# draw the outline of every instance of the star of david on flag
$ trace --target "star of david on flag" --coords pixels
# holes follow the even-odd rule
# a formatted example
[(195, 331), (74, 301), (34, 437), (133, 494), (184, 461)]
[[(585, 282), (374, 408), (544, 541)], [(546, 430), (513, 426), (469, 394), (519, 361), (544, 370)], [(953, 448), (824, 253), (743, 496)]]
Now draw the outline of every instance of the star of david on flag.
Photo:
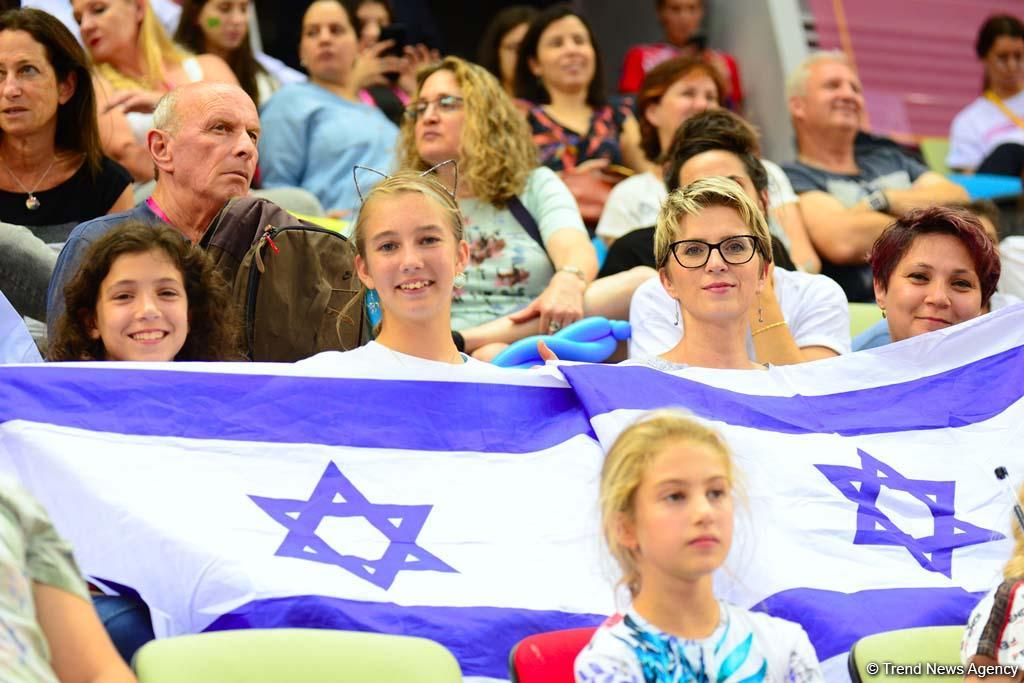
[[(137, 592), (150, 608), (158, 637), (231, 628), (321, 627), (414, 635), (435, 639), (454, 653), (468, 682), (505, 681), (510, 648), (531, 633), (599, 624), (616, 609), (613, 566), (600, 540), (598, 481), (604, 452), (627, 425), (649, 410), (679, 406), (724, 434), (743, 476), (749, 510), (737, 513), (735, 537), (727, 566), (715, 578), (716, 593), (734, 604), (796, 621), (804, 627), (830, 681), (846, 681), (846, 654), (858, 638), (880, 631), (926, 625), (963, 624), (980, 598), (997, 583), (1010, 551), (1010, 498), (991, 472), (1004, 465), (1016, 489), (1024, 473), (1024, 307), (1015, 307), (872, 351), (760, 372), (689, 369), (673, 374), (635, 366), (563, 365), (560, 376), (513, 371), (444, 368), (446, 375), (408, 368), (337, 367), (328, 378), (295, 366), (266, 364), (55, 364), (0, 367), (0, 472), (16, 477), (45, 506), (85, 573)], [(339, 542), (332, 533), (351, 521), (366, 526), (383, 544)], [(295, 398), (316, 395), (316, 407)]]
[[(415, 571), (457, 572), (452, 567), (415, 542), (425, 523), (432, 506), (428, 505), (371, 504), (340, 471), (332, 461), (327, 467), (308, 500), (277, 499), (251, 495), (251, 499), (272, 518), (289, 530), (276, 555), (335, 565), (385, 590), (389, 589), (400, 571)], [(342, 554), (317, 535), (316, 531), (321, 522), (328, 517), (362, 517), (388, 538), (389, 544), (383, 555), (376, 560), (361, 557), (350, 553)]]
[[(955, 482), (908, 479), (894, 469), (858, 448), (857, 452), (863, 463), (861, 468), (824, 465), (815, 466), (851, 501), (857, 504), (857, 531), (853, 542), (857, 544), (903, 546), (923, 568), (951, 577), (953, 549), (1006, 538), (1003, 534), (976, 526), (956, 518), (954, 512)], [(898, 527), (894, 521), (878, 508), (878, 498), (883, 486), (891, 490), (906, 492), (925, 505), (933, 517), (934, 533), (926, 537), (916, 538)]]

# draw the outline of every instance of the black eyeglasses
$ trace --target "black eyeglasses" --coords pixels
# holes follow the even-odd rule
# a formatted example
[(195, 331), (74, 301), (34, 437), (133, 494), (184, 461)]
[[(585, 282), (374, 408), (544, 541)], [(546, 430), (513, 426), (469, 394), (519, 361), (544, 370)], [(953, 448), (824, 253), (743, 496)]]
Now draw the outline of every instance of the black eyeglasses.
[(445, 95), (433, 100), (420, 100), (412, 103), (404, 108), (405, 117), (414, 122), (421, 116), (425, 114), (431, 104), (436, 105), (437, 111), (447, 114), (458, 110), (462, 108), (464, 100), (461, 96)]
[(756, 251), (756, 237), (752, 235), (740, 235), (725, 239), (717, 243), (710, 243), (700, 240), (682, 240), (671, 243), (669, 249), (676, 261), (681, 267), (693, 269), (703, 267), (708, 261), (713, 250), (717, 250), (724, 261), (732, 265), (739, 265), (749, 262), (753, 257)]

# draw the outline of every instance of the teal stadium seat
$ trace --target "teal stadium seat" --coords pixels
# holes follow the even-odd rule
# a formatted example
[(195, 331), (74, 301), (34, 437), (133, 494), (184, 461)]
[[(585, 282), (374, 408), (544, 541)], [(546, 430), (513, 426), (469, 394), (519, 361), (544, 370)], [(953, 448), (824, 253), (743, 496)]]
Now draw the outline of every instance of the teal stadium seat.
[(182, 636), (149, 642), (133, 658), (133, 667), (140, 683), (336, 683), (341, 682), (406, 683), (457, 683), (462, 680), (460, 668), (454, 656), (440, 644), (427, 639), (393, 635), (320, 629), (244, 629)]

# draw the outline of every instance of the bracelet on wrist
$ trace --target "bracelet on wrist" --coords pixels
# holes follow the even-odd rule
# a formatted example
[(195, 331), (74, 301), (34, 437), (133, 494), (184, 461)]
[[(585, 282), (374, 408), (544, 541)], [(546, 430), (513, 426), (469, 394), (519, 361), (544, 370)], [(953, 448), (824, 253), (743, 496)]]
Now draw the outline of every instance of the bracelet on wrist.
[(764, 326), (752, 332), (752, 336), (755, 336), (768, 330), (782, 326), (787, 325), (786, 321), (779, 321)]
[(568, 273), (576, 276), (585, 284), (588, 282), (582, 269), (571, 265), (567, 265), (561, 267), (556, 270), (556, 273)]

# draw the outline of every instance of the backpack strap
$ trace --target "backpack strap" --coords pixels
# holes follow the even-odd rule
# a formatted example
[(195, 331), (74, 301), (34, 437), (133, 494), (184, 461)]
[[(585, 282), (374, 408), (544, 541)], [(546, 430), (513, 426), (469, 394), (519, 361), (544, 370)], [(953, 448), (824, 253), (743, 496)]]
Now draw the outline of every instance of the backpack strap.
[(518, 197), (514, 195), (508, 201), (507, 205), (509, 210), (515, 218), (528, 234), (542, 249), (547, 254), (546, 248), (542, 239), (538, 223)]

